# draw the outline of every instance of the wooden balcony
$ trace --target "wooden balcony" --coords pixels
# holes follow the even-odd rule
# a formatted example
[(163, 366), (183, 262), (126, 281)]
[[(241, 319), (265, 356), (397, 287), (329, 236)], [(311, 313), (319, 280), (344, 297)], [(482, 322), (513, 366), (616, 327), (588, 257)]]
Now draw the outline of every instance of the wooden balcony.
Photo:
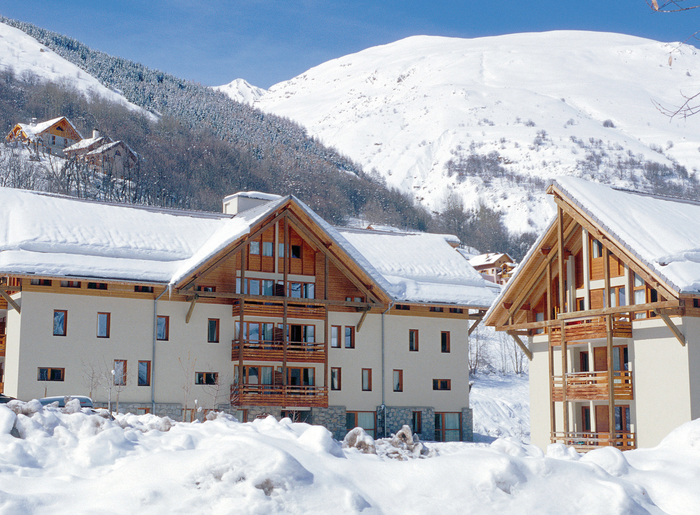
[(4, 357), (6, 352), (6, 335), (0, 335), (0, 357)]
[[(564, 326), (566, 342), (589, 341), (595, 339), (602, 339), (607, 338), (607, 330), (605, 317), (592, 317), (566, 321)], [(612, 320), (613, 325), (612, 329), (613, 337), (624, 338), (632, 338), (632, 323), (627, 315), (622, 316), (614, 316)], [(561, 345), (561, 327), (557, 325), (549, 327), (550, 343), (553, 346)]]
[[(608, 400), (608, 371), (600, 372), (588, 372), (566, 373), (566, 391), (567, 401), (584, 400)], [(632, 371), (613, 371), (614, 395), (615, 400), (633, 400)], [(562, 389), (563, 381), (562, 376), (555, 376), (552, 378), (553, 394), (553, 400), (558, 402), (562, 401)]]
[[(309, 299), (310, 304), (287, 303), (287, 318), (325, 320), (325, 309), (323, 305), (317, 305), (313, 304), (313, 300)], [(244, 307), (244, 316), (257, 317), (265, 317), (282, 319), (284, 315), (284, 307), (282, 303), (278, 304), (274, 303), (254, 303), (247, 301)], [(240, 304), (233, 304), (232, 315), (234, 318), (240, 316)]]
[[(282, 362), (284, 358), (284, 344), (279, 342), (243, 341), (243, 359), (255, 361), (269, 361)], [(326, 354), (324, 343), (301, 342), (289, 342), (287, 345), (286, 362), (296, 362), (321, 363), (325, 362)], [(237, 361), (241, 358), (240, 351), (240, 345), (238, 340), (233, 340), (231, 357), (232, 361)]]
[(597, 433), (591, 432), (574, 433), (572, 432), (559, 432), (551, 433), (551, 443), (564, 443), (565, 445), (574, 447), (579, 452), (587, 452), (605, 446), (613, 446), (622, 451), (636, 449), (636, 435), (632, 432), (604, 432)]
[(328, 391), (326, 387), (277, 385), (242, 385), (232, 384), (231, 389), (231, 404), (235, 406), (274, 406), (297, 407), (328, 407)]

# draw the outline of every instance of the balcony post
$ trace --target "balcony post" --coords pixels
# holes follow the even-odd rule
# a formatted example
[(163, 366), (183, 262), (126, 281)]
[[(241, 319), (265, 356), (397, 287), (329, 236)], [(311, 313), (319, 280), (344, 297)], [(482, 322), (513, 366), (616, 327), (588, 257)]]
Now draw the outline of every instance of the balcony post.
[[(559, 286), (559, 308), (561, 313), (565, 313), (564, 304), (564, 291), (565, 287), (564, 274), (564, 230), (563, 226), (564, 220), (564, 214), (560, 204), (557, 207), (558, 243), (558, 264)], [(561, 331), (560, 338), (561, 336), (562, 381), (562, 398), (563, 420), (562, 418), (564, 437), (568, 433), (569, 423), (568, 410), (566, 392), (566, 377), (568, 365), (567, 362), (567, 350), (565, 332), (565, 321), (561, 320), (560, 325)]]
[[(548, 343), (549, 377), (550, 407), (550, 415), (551, 443), (554, 443), (554, 436), (556, 432), (556, 419), (554, 395), (553, 385), (554, 375), (554, 367), (553, 344), (551, 340), (551, 329), (547, 327), (546, 331), (548, 335), (547, 339)], [(552, 290), (551, 292), (552, 279), (551, 262), (547, 263), (546, 274), (547, 287), (546, 294), (546, 309), (545, 320), (552, 320)]]
[(608, 315), (606, 318), (607, 340), (607, 361), (608, 395), (608, 412), (610, 436), (612, 441), (615, 428), (615, 415), (614, 392), (613, 350), (613, 324), (612, 315)]
[[(284, 219), (283, 254), (283, 286), (284, 290), (283, 313), (283, 385), (286, 387), (288, 382), (287, 377), (287, 354), (289, 329), (287, 325), (288, 306), (287, 302), (287, 298), (290, 293), (288, 290), (289, 254), (289, 219), (286, 215)], [(286, 388), (285, 389), (285, 397), (286, 395)]]
[[(330, 332), (328, 322), (329, 324), (329, 313), (328, 306), (327, 303), (324, 307), (325, 318), (324, 319), (324, 385), (329, 391), (329, 372), (328, 368), (329, 360), (329, 342)], [(324, 300), (328, 300), (328, 256), (324, 252)]]
[[(242, 297), (239, 301), (239, 335), (238, 342), (239, 346), (238, 381), (239, 392), (245, 382), (243, 365), (244, 357), (244, 335), (245, 331), (244, 326), (244, 305), (245, 301)], [(245, 283), (245, 269), (247, 264), (246, 255), (247, 257), (246, 246), (241, 251), (241, 293), (244, 293)]]

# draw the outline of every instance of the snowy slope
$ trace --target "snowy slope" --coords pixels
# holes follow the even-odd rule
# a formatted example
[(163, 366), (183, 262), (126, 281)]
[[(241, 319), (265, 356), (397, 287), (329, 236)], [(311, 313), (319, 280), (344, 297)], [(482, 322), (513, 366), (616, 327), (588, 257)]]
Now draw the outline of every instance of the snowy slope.
[(235, 101), (252, 105), (257, 100), (265, 94), (266, 90), (252, 85), (243, 79), (239, 78), (225, 85), (212, 87), (212, 89), (223, 92)]
[(33, 515), (54, 514), (188, 514), (192, 513), (379, 514), (589, 514), (696, 514), (700, 501), (697, 479), (700, 475), (700, 421), (689, 422), (672, 432), (657, 448), (624, 452), (605, 447), (582, 456), (557, 444), (549, 447), (546, 456), (539, 448), (500, 438), (490, 445), (461, 443), (426, 443), (428, 452), (420, 458), (390, 459), (391, 444), (378, 441), (377, 454), (364, 454), (355, 448), (342, 448), (324, 428), (269, 418), (242, 425), (225, 415), (202, 423), (174, 423), (152, 416), (118, 415), (115, 420), (77, 411), (75, 404), (63, 410), (43, 408), (35, 401), (25, 404), (0, 405), (0, 513)]
[[(489, 182), (471, 176), (462, 182), (447, 176), (446, 163), (457, 155), (498, 153), (502, 167), (514, 174), (547, 179), (559, 175), (587, 176), (590, 164), (600, 157), (614, 162), (634, 157), (670, 165), (673, 158), (690, 170), (700, 166), (700, 117), (670, 120), (658, 112), (653, 100), (669, 106), (679, 103), (682, 94), (700, 91), (700, 59), (695, 48), (612, 33), (560, 31), (470, 39), (417, 36), (326, 62), (293, 79), (275, 85), (253, 105), (262, 109), (298, 121), (317, 137), (362, 164), (368, 170), (376, 168), (389, 184), (411, 192), (432, 210), (439, 210), (446, 191), (453, 188), (473, 207), (479, 199), (507, 214), (506, 223), (514, 232), (543, 228), (553, 211), (538, 186), (534, 193), (498, 176)], [(601, 181), (633, 186), (626, 176), (609, 171), (597, 176)], [(667, 64), (672, 50), (673, 65)]]
[(0, 71), (12, 71), (16, 76), (23, 77), (35, 76), (42, 80), (70, 85), (87, 95), (95, 95), (110, 101), (119, 103), (135, 110), (146, 113), (143, 109), (129, 102), (117, 92), (105, 87), (95, 78), (50, 50), (33, 38), (16, 28), (0, 23)]

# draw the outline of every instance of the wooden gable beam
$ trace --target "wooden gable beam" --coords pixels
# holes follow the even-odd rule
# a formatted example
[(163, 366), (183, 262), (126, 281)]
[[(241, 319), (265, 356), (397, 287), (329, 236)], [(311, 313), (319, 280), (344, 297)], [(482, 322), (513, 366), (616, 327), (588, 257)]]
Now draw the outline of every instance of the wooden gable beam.
[(356, 332), (358, 332), (359, 333), (368, 313), (369, 313), (370, 309), (364, 309), (361, 317), (356, 327)]
[(194, 296), (191, 301), (186, 317), (186, 324), (188, 324), (190, 320), (194, 310), (197, 301), (199, 297), (198, 295), (194, 295)]
[(681, 332), (679, 328), (677, 327), (666, 313), (659, 309), (655, 309), (654, 311), (664, 322), (671, 331), (682, 346), (686, 346), (686, 341), (684, 336)]
[(618, 244), (613, 237), (593, 224), (588, 218), (586, 214), (578, 209), (577, 206), (572, 206), (557, 195), (553, 195), (557, 205), (571, 216), (577, 218), (582, 227), (599, 240), (612, 251), (615, 257), (623, 261), (627, 266), (655, 288), (667, 299), (679, 297), (677, 293), (670, 289), (668, 289), (660, 278), (653, 275), (646, 267), (643, 263), (638, 263), (636, 257), (632, 254), (623, 246)]
[(533, 355), (529, 348), (525, 345), (517, 334), (513, 331), (507, 331), (507, 333), (515, 342), (518, 345), (528, 358), (529, 361), (532, 361)]
[(481, 313), (483, 314), (477, 315), (474, 319), (474, 323), (469, 327), (468, 332), (468, 338), (474, 332), (479, 324), (483, 319), (485, 313)]
[(10, 297), (4, 289), (0, 289), (0, 296), (1, 296), (6, 300), (8, 304), (14, 308), (17, 312), (19, 314), (21, 314), (21, 310), (19, 305), (15, 302), (15, 300)]
[(286, 219), (292, 227), (310, 240), (318, 248), (329, 257), (333, 264), (341, 270), (346, 270), (348, 279), (361, 291), (365, 294), (368, 300), (371, 299), (379, 305), (384, 303), (364, 285), (346, 265), (342, 263), (340, 259), (330, 252), (328, 248), (313, 234), (312, 234), (295, 215), (292, 220), (292, 214), (288, 213)]

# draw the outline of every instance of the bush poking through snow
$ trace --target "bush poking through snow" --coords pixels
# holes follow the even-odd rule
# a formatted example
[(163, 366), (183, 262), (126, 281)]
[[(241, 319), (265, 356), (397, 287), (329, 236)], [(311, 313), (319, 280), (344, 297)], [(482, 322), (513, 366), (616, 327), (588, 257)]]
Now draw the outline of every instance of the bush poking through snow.
[(365, 454), (376, 454), (376, 449), (374, 439), (366, 433), (364, 429), (357, 427), (347, 433), (342, 444), (343, 448), (355, 448)]
[(405, 425), (397, 433), (390, 438), (380, 439), (376, 441), (376, 446), (378, 454), (392, 459), (397, 459), (401, 461), (405, 461), (409, 459), (433, 457), (437, 454), (433, 449), (429, 449), (422, 443), (417, 435), (413, 435), (409, 426)]

